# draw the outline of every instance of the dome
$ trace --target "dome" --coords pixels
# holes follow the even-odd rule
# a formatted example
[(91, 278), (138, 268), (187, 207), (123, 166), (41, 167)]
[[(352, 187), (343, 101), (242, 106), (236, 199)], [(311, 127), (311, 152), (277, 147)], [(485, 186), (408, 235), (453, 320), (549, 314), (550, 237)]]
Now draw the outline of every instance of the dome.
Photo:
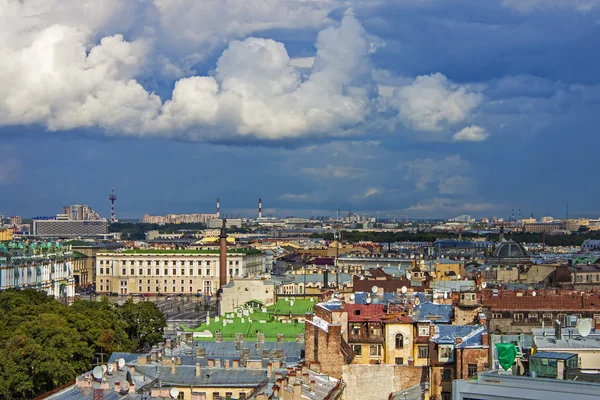
[(499, 244), (494, 253), (492, 257), (499, 258), (522, 258), (527, 257), (527, 253), (524, 247), (518, 243), (512, 241), (503, 242)]

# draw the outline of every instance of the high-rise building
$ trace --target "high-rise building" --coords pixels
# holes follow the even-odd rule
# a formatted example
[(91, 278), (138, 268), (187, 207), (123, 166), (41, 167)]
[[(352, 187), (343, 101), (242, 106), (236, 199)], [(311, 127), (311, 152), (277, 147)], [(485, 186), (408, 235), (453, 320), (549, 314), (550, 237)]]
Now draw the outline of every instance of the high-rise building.
[(32, 230), (34, 236), (45, 237), (59, 237), (63, 238), (76, 237), (96, 237), (108, 234), (108, 223), (106, 219), (94, 220), (70, 220), (66, 214), (58, 214), (57, 217), (40, 219), (34, 218), (32, 222)]
[(22, 218), (19, 216), (13, 216), (9, 218), (10, 225), (18, 225), (22, 224)]
[(63, 207), (63, 214), (67, 215), (68, 219), (81, 221), (82, 220), (101, 220), (102, 218), (92, 208), (87, 205), (74, 204), (67, 206)]

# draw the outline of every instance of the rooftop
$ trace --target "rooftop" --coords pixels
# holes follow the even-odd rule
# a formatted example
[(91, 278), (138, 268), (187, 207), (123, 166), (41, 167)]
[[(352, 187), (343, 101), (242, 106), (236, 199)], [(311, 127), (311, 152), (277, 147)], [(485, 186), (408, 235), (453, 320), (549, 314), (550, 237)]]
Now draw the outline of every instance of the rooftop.
[[(106, 253), (125, 254), (179, 254), (183, 255), (190, 254), (219, 254), (220, 250), (218, 249), (185, 249), (181, 250), (173, 249), (128, 249), (130, 250), (114, 251), (109, 251)], [(228, 254), (236, 254), (253, 255), (262, 254), (262, 252), (258, 250), (251, 248), (236, 248), (234, 249), (228, 248), (227, 251)]]

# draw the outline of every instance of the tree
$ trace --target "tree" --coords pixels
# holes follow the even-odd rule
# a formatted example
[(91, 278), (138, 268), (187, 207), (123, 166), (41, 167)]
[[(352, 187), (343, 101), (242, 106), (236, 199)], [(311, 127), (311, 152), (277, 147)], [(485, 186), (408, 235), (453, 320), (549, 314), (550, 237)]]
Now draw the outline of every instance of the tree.
[(161, 341), (166, 323), (165, 317), (154, 303), (146, 301), (135, 303), (130, 299), (121, 306), (119, 311), (126, 324), (125, 330), (134, 343), (135, 351), (142, 351)]

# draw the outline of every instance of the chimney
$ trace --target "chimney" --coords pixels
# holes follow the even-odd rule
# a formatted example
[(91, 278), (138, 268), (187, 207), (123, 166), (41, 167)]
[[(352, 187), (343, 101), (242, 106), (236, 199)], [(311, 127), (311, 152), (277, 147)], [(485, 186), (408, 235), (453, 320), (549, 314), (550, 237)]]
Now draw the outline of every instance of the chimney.
[(283, 376), (281, 372), (277, 372), (275, 373), (276, 379), (282, 379)]
[(315, 380), (311, 380), (310, 383), (310, 388), (311, 392), (313, 392), (314, 393), (316, 388), (316, 384)]
[(176, 372), (176, 364), (174, 363), (172, 363), (171, 368), (171, 374), (175, 374)]
[(120, 382), (118, 381), (117, 380), (114, 384), (114, 388), (115, 392), (119, 393), (120, 391)]
[(258, 218), (262, 218), (262, 200), (263, 199), (259, 198), (258, 207)]
[(135, 365), (129, 365), (129, 371), (132, 376), (135, 372)]
[(561, 323), (558, 319), (554, 321), (555, 331), (555, 336), (556, 340), (560, 340), (562, 339), (561, 334), (562, 334), (561, 329)]
[(435, 333), (435, 325), (431, 324), (429, 326), (429, 334), (430, 338), (433, 337), (434, 337)]
[(239, 367), (239, 360), (235, 359), (233, 360), (232, 361), (232, 368), (234, 369), (238, 369)]
[(146, 355), (140, 355), (142, 356), (138, 356), (137, 360), (137, 364), (141, 366), (147, 364), (148, 359)]
[(200, 364), (198, 361), (195, 366), (195, 374), (196, 376), (200, 376), (201, 374), (201, 369)]
[(208, 359), (208, 366), (209, 368), (213, 368), (215, 366), (215, 362), (214, 359)]
[(482, 333), (482, 340), (481, 338), (482, 344), (482, 346), (488, 346), (489, 344), (489, 338), (487, 330)]
[(181, 365), (182, 359), (181, 357), (177, 357), (176, 359), (177, 363), (177, 365)]
[(218, 197), (216, 200), (216, 216), (218, 220), (220, 217), (220, 200)]
[(267, 365), (267, 376), (270, 377), (271, 377), (272, 373), (272, 365), (273, 364), (269, 363)]
[(225, 369), (229, 369), (230, 367), (230, 360), (228, 359), (226, 359), (222, 362), (224, 363), (224, 367)]
[(128, 393), (133, 394), (134, 394), (136, 389), (135, 384), (135, 382), (132, 382), (130, 385)]
[(220, 242), (219, 263), (219, 283), (221, 287), (227, 284), (227, 241), (226, 222), (224, 218), (219, 237)]
[(216, 359), (215, 362), (215, 367), (219, 367), (217, 368), (221, 367), (221, 359)]
[(274, 398), (279, 398), (279, 386), (275, 385), (274, 384), (272, 388), (273, 394), (276, 397)]
[(458, 345), (462, 344), (463, 340), (461, 337), (457, 337), (455, 340), (456, 345)]
[(297, 383), (293, 385), (294, 394), (294, 398), (300, 398), (300, 397), (302, 394), (302, 385), (301, 383)]
[(309, 382), (309, 374), (307, 373), (303, 373), (302, 376), (302, 381), (304, 384), (308, 384)]

